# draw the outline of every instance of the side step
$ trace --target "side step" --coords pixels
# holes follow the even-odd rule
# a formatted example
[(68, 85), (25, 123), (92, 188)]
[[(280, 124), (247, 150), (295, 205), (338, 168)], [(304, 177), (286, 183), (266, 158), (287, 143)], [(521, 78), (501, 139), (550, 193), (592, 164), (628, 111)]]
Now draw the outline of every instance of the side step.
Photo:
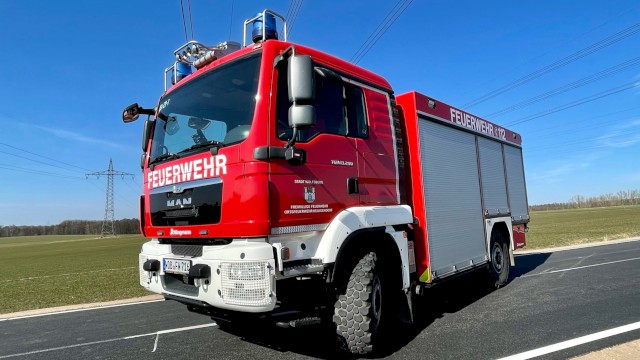
[(321, 318), (319, 317), (306, 317), (304, 318), (298, 319), (286, 322), (276, 322), (276, 326), (280, 327), (281, 328), (293, 328), (311, 325), (321, 324)]

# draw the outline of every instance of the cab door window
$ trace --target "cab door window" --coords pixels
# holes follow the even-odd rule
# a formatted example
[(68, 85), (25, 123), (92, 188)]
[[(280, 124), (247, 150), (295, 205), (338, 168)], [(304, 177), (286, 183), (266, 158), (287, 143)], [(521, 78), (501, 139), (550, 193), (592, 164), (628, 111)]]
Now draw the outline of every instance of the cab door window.
[[(362, 138), (368, 136), (368, 127), (367, 123), (364, 96), (362, 89), (349, 83), (343, 83), (316, 75), (315, 82), (315, 97), (313, 103), (316, 114), (316, 125), (311, 128), (299, 131), (296, 142), (306, 142), (320, 134), (330, 134)], [(280, 140), (288, 140), (292, 135), (292, 131), (288, 124), (288, 110), (291, 105), (287, 91), (286, 65), (279, 69), (277, 103), (277, 133)]]

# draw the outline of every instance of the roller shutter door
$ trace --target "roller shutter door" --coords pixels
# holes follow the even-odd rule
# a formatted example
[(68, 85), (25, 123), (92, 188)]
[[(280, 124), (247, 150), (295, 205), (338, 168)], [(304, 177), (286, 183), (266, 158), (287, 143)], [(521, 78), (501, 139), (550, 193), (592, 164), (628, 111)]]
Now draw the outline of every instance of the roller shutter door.
[(507, 187), (506, 187), (504, 166), (502, 154), (502, 145), (498, 142), (487, 139), (482, 137), (478, 137), (478, 147), (481, 176), (482, 192), (484, 209), (491, 216), (499, 214), (507, 214), (508, 210)]
[(504, 156), (506, 168), (509, 199), (509, 204), (514, 222), (518, 222), (520, 220), (529, 218), (525, 184), (522, 154), (521, 149), (508, 145), (504, 145)]
[(458, 270), (470, 267), (472, 263), (477, 264), (485, 260), (485, 244), (479, 179), (474, 135), (420, 118), (419, 129), (423, 183), (425, 194), (426, 214), (431, 270), (435, 272), (435, 278), (454, 272), (453, 265)]

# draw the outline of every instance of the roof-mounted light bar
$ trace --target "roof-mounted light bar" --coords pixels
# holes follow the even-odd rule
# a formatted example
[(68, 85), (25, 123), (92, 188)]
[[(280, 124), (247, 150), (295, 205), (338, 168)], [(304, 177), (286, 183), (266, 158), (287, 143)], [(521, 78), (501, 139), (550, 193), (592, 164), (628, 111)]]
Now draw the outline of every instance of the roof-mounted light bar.
[(255, 43), (272, 39), (278, 39), (278, 34), (276, 26), (276, 17), (282, 19), (284, 36), (283, 40), (287, 42), (287, 26), (285, 18), (281, 15), (269, 9), (266, 9), (259, 13), (253, 18), (246, 20), (245, 19), (243, 33), (243, 47), (247, 46), (246, 40), (247, 36), (247, 27), (249, 24), (253, 24), (252, 35), (252, 41)]
[(214, 47), (208, 47), (196, 41), (192, 40), (175, 50), (174, 54), (176, 61), (173, 65), (165, 69), (164, 74), (164, 91), (168, 90), (168, 83), (167, 79), (170, 71), (172, 72), (171, 79), (171, 84), (174, 85), (192, 73), (194, 69), (199, 69), (213, 61), (240, 49), (240, 44), (236, 42), (230, 41), (224, 42), (219, 44)]

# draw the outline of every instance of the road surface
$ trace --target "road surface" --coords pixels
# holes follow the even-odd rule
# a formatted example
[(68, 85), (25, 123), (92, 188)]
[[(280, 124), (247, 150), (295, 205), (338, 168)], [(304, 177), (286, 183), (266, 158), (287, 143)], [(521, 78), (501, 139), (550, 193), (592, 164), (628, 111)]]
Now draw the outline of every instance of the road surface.
[[(522, 359), (542, 354), (540, 359), (564, 359), (640, 338), (640, 241), (546, 253), (518, 255), (507, 286), (494, 292), (483, 291), (477, 276), (456, 280), (430, 289), (423, 304), (428, 310), (420, 315), (418, 329), (394, 343), (386, 356), (395, 359), (496, 359), (511, 356)], [(156, 301), (137, 304), (4, 320), (0, 320), (0, 359), (268, 359), (335, 358), (330, 339), (319, 325), (295, 329), (276, 329), (251, 335), (238, 336), (224, 332), (206, 317), (188, 312), (183, 305), (169, 301)]]

